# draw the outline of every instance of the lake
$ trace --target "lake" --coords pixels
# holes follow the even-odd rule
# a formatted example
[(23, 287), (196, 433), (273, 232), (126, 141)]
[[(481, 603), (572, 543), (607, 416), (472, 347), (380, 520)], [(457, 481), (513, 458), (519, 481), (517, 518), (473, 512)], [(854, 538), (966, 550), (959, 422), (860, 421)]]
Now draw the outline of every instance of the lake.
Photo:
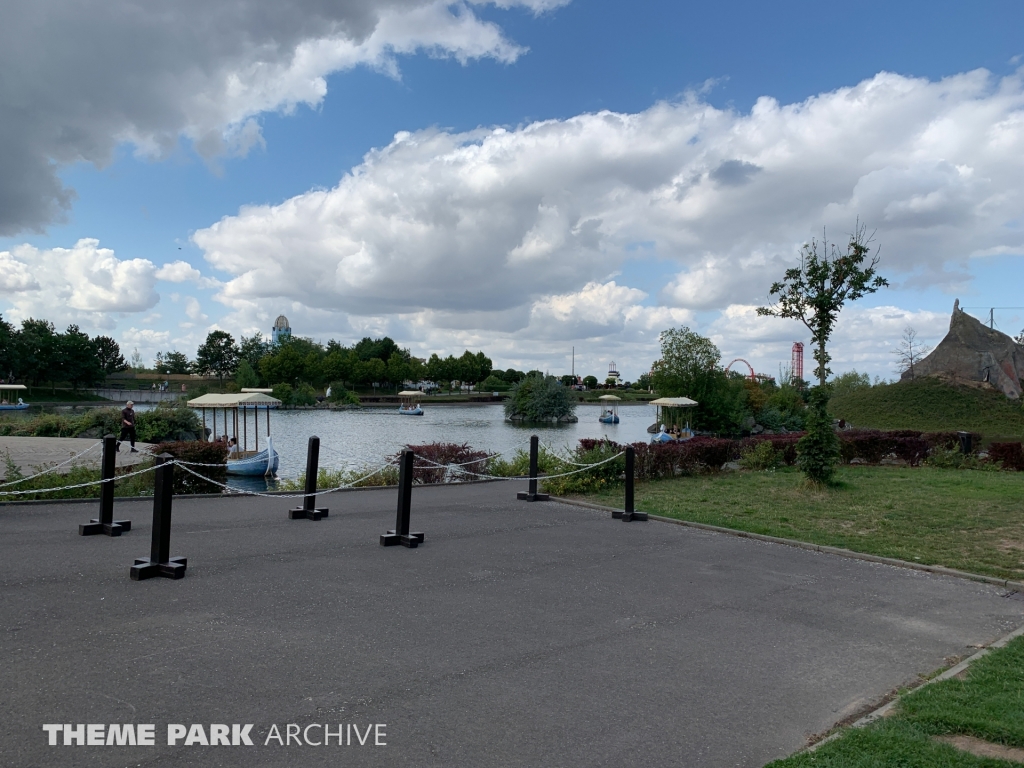
[[(465, 443), (475, 449), (510, 456), (517, 449), (528, 450), (531, 434), (538, 434), (542, 443), (557, 450), (566, 446), (575, 447), (580, 438), (607, 438), (619, 443), (646, 442), (651, 439), (646, 430), (655, 421), (655, 406), (632, 405), (619, 407), (620, 424), (614, 425), (601, 424), (598, 419), (602, 407), (598, 405), (577, 406), (578, 423), (555, 426), (519, 426), (505, 421), (502, 405), (426, 405), (424, 416), (399, 416), (396, 407), (369, 407), (347, 411), (307, 410), (271, 410), (271, 434), (280, 457), (279, 477), (294, 478), (304, 471), (308, 438), (315, 434), (321, 438), (320, 467), (353, 468), (380, 464), (407, 445), (436, 442)], [(261, 412), (261, 447), (265, 426), (265, 412)], [(252, 423), (250, 419), (249, 440), (252, 448)], [(217, 431), (223, 431), (219, 418)]]

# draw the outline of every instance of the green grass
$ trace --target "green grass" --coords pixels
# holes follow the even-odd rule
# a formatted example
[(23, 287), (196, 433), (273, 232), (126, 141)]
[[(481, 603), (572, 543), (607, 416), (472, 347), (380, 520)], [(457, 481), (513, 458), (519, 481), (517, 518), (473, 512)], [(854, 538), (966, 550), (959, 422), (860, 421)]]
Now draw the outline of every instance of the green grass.
[[(943, 566), (1004, 578), (1024, 579), (1024, 514), (1020, 511), (1024, 489), (1024, 473), (888, 467), (848, 467), (838, 469), (839, 487), (821, 490), (808, 487), (795, 469), (761, 472), (731, 472), (638, 483), (636, 487), (636, 509), (654, 514), (763, 534), (846, 548), (854, 551)], [(620, 509), (624, 501), (621, 483), (608, 490), (580, 497)]]
[(866, 387), (835, 395), (829, 402), (829, 411), (837, 418), (844, 419), (857, 427), (883, 429), (914, 429), (924, 431), (938, 431), (959, 430), (979, 432), (985, 437), (1024, 437), (1024, 410), (1020, 401), (1010, 400), (998, 392), (946, 384), (933, 377), (912, 381)]
[(1005, 768), (1019, 763), (976, 757), (931, 739), (935, 735), (967, 735), (1009, 746), (1024, 747), (1024, 638), (1018, 638), (1004, 648), (996, 650), (972, 664), (965, 679), (950, 679), (927, 686), (904, 696), (898, 704), (894, 715), (863, 728), (846, 730), (840, 737), (811, 752), (805, 752), (769, 764), (771, 768)]

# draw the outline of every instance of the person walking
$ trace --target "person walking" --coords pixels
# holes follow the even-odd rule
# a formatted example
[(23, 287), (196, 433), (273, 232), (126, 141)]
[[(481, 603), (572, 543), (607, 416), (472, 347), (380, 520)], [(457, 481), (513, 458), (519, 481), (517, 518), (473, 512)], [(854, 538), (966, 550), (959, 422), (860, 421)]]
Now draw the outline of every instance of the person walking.
[(117, 444), (117, 450), (119, 453), (121, 444), (127, 437), (130, 442), (130, 452), (134, 453), (138, 452), (135, 447), (135, 443), (137, 438), (135, 424), (135, 412), (133, 408), (134, 402), (129, 400), (121, 413), (122, 422), (119, 440)]

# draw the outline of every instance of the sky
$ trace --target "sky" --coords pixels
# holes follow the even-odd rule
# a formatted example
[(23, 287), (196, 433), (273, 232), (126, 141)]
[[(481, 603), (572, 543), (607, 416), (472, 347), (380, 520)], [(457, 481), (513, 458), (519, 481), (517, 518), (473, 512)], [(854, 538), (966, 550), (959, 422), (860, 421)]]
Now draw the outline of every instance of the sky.
[(759, 372), (777, 375), (808, 332), (798, 321), (758, 317), (755, 310), (812, 237), (844, 244), (859, 222), (867, 227), (888, 288), (844, 308), (834, 336), (832, 369), (893, 378), (895, 348), (908, 325), (931, 346), (944, 336), (954, 300), (1014, 336), (1024, 325), (1024, 4), (1017, 2), (685, 2), (681, 0), (184, 0), (159, 6), (137, 0), (39, 0), (0, 5), (0, 314), (11, 323), (40, 317), (118, 339), (127, 357), (179, 350), (191, 356), (210, 330), (266, 335), (280, 313), (298, 335), (346, 343), (386, 334), (418, 356), (483, 349), (499, 368), (520, 368), (602, 376), (611, 362), (633, 380), (657, 358), (659, 332), (684, 325), (712, 338), (726, 362), (741, 357)]

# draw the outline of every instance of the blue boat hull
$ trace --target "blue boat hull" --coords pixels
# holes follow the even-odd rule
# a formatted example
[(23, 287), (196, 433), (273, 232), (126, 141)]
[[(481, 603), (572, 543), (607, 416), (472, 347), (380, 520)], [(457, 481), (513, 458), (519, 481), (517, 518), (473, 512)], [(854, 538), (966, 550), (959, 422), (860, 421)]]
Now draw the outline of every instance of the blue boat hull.
[(599, 422), (607, 424), (619, 424), (619, 417), (612, 415), (614, 416), (605, 416), (599, 417)]
[(271, 443), (267, 448), (251, 457), (236, 460), (228, 459), (227, 464), (227, 473), (233, 475), (256, 476), (275, 475), (279, 465), (279, 455)]
[(398, 411), (399, 415), (423, 415), (424, 413), (423, 408), (407, 409), (399, 408)]
[(23, 403), (18, 404), (0, 404), (0, 410), (25, 410), (29, 408), (29, 404)]

